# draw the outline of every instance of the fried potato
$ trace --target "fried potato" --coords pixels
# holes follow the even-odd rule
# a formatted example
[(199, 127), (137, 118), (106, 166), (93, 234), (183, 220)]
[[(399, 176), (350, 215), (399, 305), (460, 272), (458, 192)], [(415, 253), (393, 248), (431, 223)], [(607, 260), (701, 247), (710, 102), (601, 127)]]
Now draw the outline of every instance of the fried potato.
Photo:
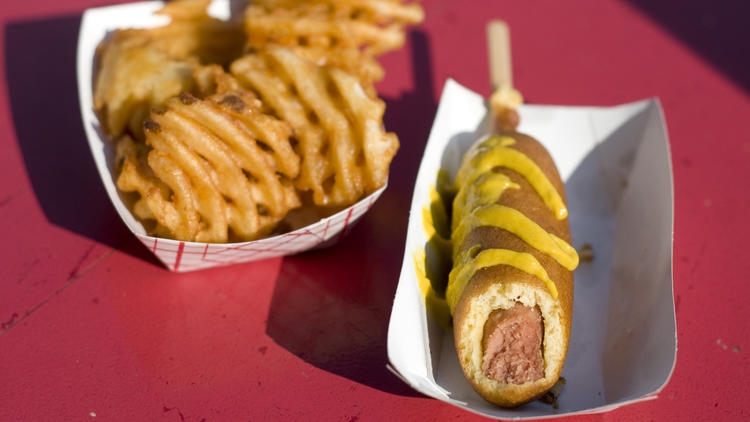
[(416, 2), (405, 4), (398, 0), (256, 0), (246, 9), (242, 22), (222, 22), (207, 15), (206, 9), (212, 0), (175, 0), (158, 12), (172, 18), (169, 24), (158, 28), (118, 30), (100, 46), (93, 102), (106, 131), (117, 140), (117, 187), (135, 198), (131, 209), (151, 235), (185, 241), (218, 242), (251, 240), (298, 228), (350, 205), (386, 184), (389, 165), (399, 146), (397, 135), (385, 132), (382, 121), (385, 105), (376, 95), (373, 83), (385, 73), (374, 57), (404, 44), (404, 26), (423, 20), (423, 11)]
[(380, 24), (385, 24), (395, 21), (404, 24), (416, 24), (422, 21), (424, 17), (424, 13), (417, 1), (406, 4), (400, 0), (257, 0), (252, 3), (260, 5), (269, 10), (280, 9), (289, 9), (302, 6), (326, 5), (334, 9), (331, 13), (338, 17), (346, 17), (364, 19)]
[(382, 118), (385, 107), (383, 102), (368, 92), (356, 76), (331, 66), (320, 66), (300, 57), (287, 48), (269, 45), (261, 52), (247, 55), (231, 64), (230, 70), (243, 86), (256, 92), (265, 105), (278, 117), (290, 124), (299, 143), (295, 148), (302, 158), (300, 173), (294, 184), (302, 191), (312, 191), (314, 204), (327, 207), (349, 205), (385, 184), (389, 165), (398, 148), (398, 140), (395, 134), (384, 132)]
[(152, 37), (152, 47), (165, 52), (172, 58), (181, 58), (196, 57), (201, 64), (218, 64), (224, 66), (228, 65), (232, 60), (242, 54), (246, 41), (246, 37), (240, 21), (223, 21), (209, 16), (206, 11), (212, 0), (176, 0), (168, 3), (157, 13), (169, 16), (171, 20), (170, 25), (144, 30)]
[[(135, 142), (127, 134), (117, 142), (117, 160), (121, 167), (117, 182), (118, 188), (124, 192), (138, 192), (140, 197), (133, 206), (133, 213), (143, 221), (155, 220), (157, 228), (149, 231), (169, 232), (169, 237), (184, 240), (191, 240), (199, 228), (199, 219), (195, 207), (196, 199), (186, 175), (169, 157), (162, 153), (157, 152), (150, 154), (144, 144)], [(158, 174), (150, 167), (149, 161), (156, 163), (155, 168)]]
[(241, 53), (244, 42), (244, 34), (238, 23), (221, 21), (210, 17), (204, 12), (211, 0), (180, 0), (169, 3), (159, 13), (169, 15), (173, 21), (164, 27), (145, 29), (128, 29), (115, 31), (99, 48), (99, 71), (94, 90), (94, 105), (102, 118), (104, 129), (116, 138), (128, 131), (137, 139), (143, 140), (142, 123), (147, 117), (151, 108), (163, 105), (166, 100), (184, 91), (194, 91), (193, 71), (202, 63), (213, 63), (226, 64)]
[(105, 130), (113, 136), (118, 137), (128, 130), (138, 138), (142, 138), (141, 122), (147, 117), (151, 107), (163, 104), (167, 99), (175, 96), (182, 91), (189, 91), (193, 89), (192, 72), (195, 67), (195, 63), (170, 59), (164, 52), (149, 47), (149, 37), (137, 36), (129, 36), (127, 32), (117, 32), (101, 53), (101, 68), (96, 83), (94, 94), (94, 106), (100, 112)]
[(125, 136), (118, 144), (118, 155), (122, 160), (118, 186), (124, 192), (139, 192), (141, 198), (133, 207), (138, 218), (156, 220), (158, 226), (154, 231), (181, 240), (208, 242), (225, 242), (231, 240), (250, 240), (267, 235), (290, 210), (300, 205), (300, 200), (291, 182), (299, 173), (299, 160), (289, 143), (290, 127), (285, 123), (263, 113), (257, 97), (241, 90), (214, 94), (203, 100), (186, 93), (167, 101), (163, 110), (153, 112), (144, 125), (147, 145), (152, 148), (147, 155), (147, 168), (131, 138)]
[(402, 46), (404, 42), (404, 25), (421, 22), (424, 16), (422, 8), (416, 3), (404, 4), (398, 0), (263, 0), (253, 2), (245, 11), (245, 29), (247, 33), (249, 47), (263, 48), (268, 44), (278, 44), (286, 46), (300, 56), (317, 64), (330, 64), (355, 74), (366, 82), (378, 81), (385, 75), (382, 68), (375, 60), (375, 56)]

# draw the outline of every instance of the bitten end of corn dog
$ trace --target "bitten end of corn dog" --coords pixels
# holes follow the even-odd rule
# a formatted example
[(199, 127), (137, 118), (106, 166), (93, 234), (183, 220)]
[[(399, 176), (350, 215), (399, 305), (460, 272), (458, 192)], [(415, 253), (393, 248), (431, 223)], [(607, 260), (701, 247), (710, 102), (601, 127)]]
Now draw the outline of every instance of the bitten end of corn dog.
[(478, 271), (457, 304), (454, 316), (454, 329), (455, 345), (461, 366), (467, 379), (475, 390), (488, 401), (506, 407), (514, 407), (537, 398), (554, 385), (560, 375), (566, 354), (570, 329), (570, 313), (563, 310), (565, 300), (553, 300), (545, 286), (534, 277), (511, 266), (499, 265)]

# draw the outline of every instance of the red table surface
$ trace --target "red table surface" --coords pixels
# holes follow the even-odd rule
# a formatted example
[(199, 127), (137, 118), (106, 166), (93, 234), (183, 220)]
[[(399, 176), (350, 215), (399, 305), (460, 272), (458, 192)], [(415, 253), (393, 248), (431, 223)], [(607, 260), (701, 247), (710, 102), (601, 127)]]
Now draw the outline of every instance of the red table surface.
[(3, 68), (0, 89), (0, 363), (0, 420), (288, 420), (483, 419), (415, 392), (386, 370), (386, 333), (401, 262), (413, 183), (444, 81), (450, 77), (483, 94), (490, 94), (484, 27), (489, 18), (503, 18), (511, 24), (515, 83), (531, 104), (610, 105), (656, 96), (661, 99), (670, 134), (675, 187), (674, 282), (679, 348), (674, 374), (659, 398), (579, 420), (738, 420), (748, 416), (749, 291), (750, 257), (747, 251), (750, 180), (750, 37), (747, 29), (748, 3), (627, 0), (546, 1), (424, 1), (427, 19), (410, 32), (406, 47), (382, 58), (388, 76), (378, 87), (387, 104), (386, 125), (400, 136), (402, 148), (393, 163), (389, 188), (366, 217), (336, 247), (297, 256), (184, 274), (169, 273), (126, 229), (110, 205), (91, 159), (79, 116), (74, 67), (78, 29), (83, 9), (113, 3), (105, 0), (23, 0), (1, 4)]

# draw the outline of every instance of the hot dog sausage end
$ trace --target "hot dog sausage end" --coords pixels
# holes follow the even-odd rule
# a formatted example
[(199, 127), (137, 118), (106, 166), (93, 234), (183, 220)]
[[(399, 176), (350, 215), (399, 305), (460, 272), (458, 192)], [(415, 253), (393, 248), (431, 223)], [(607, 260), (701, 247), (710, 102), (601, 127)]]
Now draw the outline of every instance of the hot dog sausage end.
[(528, 382), (535, 381), (544, 377), (544, 367), (542, 351), (543, 329), (542, 315), (538, 307), (530, 307), (517, 303), (509, 309), (498, 309), (492, 312), (485, 324), (482, 343), (483, 347), (482, 372), (489, 378), (499, 382), (511, 384), (522, 384)]

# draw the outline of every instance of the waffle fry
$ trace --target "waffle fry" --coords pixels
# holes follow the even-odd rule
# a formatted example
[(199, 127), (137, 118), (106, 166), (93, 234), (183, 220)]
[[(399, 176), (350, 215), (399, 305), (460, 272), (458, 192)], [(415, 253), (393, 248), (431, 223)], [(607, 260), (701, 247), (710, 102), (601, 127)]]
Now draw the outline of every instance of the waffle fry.
[[(118, 188), (135, 198), (131, 209), (151, 235), (188, 241), (219, 242), (252, 240), (303, 225), (350, 205), (386, 184), (389, 165), (399, 146), (396, 135), (383, 131), (384, 102), (377, 98), (373, 83), (384, 75), (374, 56), (403, 45), (405, 24), (420, 22), (424, 15), (418, 3), (403, 4), (400, 0), (258, 0), (246, 9), (244, 24), (215, 20), (205, 13), (210, 0), (175, 0), (158, 12), (171, 17), (171, 23), (160, 28), (119, 30), (99, 47), (99, 73), (95, 88), (95, 105), (105, 130), (117, 139)], [(245, 47), (249, 53), (234, 61)]]
[(180, 0), (169, 3), (159, 13), (170, 16), (172, 20), (169, 25), (148, 29), (128, 29), (116, 31), (109, 40), (101, 45), (99, 51), (99, 71), (94, 90), (94, 106), (102, 117), (105, 130), (116, 138), (128, 131), (137, 139), (143, 140), (142, 122), (147, 118), (152, 107), (163, 105), (166, 100), (184, 91), (191, 91), (195, 88), (191, 73), (202, 63), (213, 63), (226, 64), (243, 50), (244, 38), (243, 31), (237, 23), (220, 21), (210, 17), (204, 12), (211, 0)]
[(179, 92), (192, 90), (193, 86), (191, 75), (194, 68), (194, 63), (171, 59), (164, 52), (146, 47), (149, 43), (148, 38), (139, 36), (128, 36), (126, 32), (118, 32), (101, 54), (101, 70), (97, 78), (94, 96), (94, 104), (100, 115), (106, 131), (117, 138), (128, 130), (138, 138), (142, 138), (141, 123), (148, 115), (151, 107), (162, 104), (169, 98), (176, 96)]
[(348, 205), (385, 184), (389, 165), (398, 147), (398, 140), (395, 134), (383, 131), (382, 118), (385, 107), (383, 102), (367, 92), (356, 76), (330, 66), (318, 66), (296, 55), (289, 49), (278, 46), (267, 46), (263, 52), (248, 55), (234, 62), (229, 69), (242, 85), (257, 92), (264, 104), (277, 116), (290, 124), (299, 143), (296, 148), (302, 159), (299, 177), (295, 181), (296, 187), (303, 191), (312, 191), (314, 204), (321, 206), (335, 206)]
[(167, 101), (163, 111), (153, 113), (144, 124), (147, 145), (153, 148), (148, 152), (146, 166), (134, 141), (126, 136), (118, 143), (118, 154), (122, 164), (117, 186), (124, 192), (139, 192), (140, 198), (132, 208), (139, 218), (156, 220), (157, 225), (152, 231), (175, 239), (205, 242), (225, 242), (229, 240), (251, 240), (268, 234), (290, 210), (301, 204), (291, 181), (299, 173), (299, 160), (289, 143), (290, 129), (288, 125), (261, 112), (258, 100), (254, 95), (240, 91), (214, 94), (202, 101), (186, 93)]
[(424, 16), (422, 8), (416, 3), (404, 4), (398, 0), (260, 0), (250, 5), (245, 11), (245, 26), (249, 47), (262, 48), (268, 44), (278, 44), (286, 46), (300, 56), (318, 64), (330, 64), (356, 74), (365, 82), (381, 80), (385, 72), (375, 60), (375, 56), (400, 47), (404, 44), (404, 26), (421, 22)]
[[(135, 215), (142, 220), (157, 220), (158, 224), (174, 228), (175, 235), (184, 238), (188, 237), (188, 233), (197, 231), (197, 220), (194, 226), (188, 222), (182, 223), (182, 216), (190, 214), (177, 212), (176, 207), (184, 208), (193, 204), (192, 198), (186, 200), (183, 191), (175, 191), (175, 203), (168, 202), (169, 192), (169, 187), (154, 175), (147, 162), (148, 150), (142, 143), (137, 143), (130, 137), (126, 135), (117, 141), (116, 154), (116, 162), (119, 163), (120, 171), (117, 182), (118, 188), (125, 192), (139, 192), (141, 197), (132, 207)], [(185, 231), (176, 230), (179, 224)], [(181, 172), (173, 173), (178, 178)], [(155, 215), (161, 216), (158, 220)], [(156, 209), (156, 214), (151, 210)]]
[(228, 65), (232, 60), (240, 55), (244, 49), (246, 38), (240, 22), (234, 21), (223, 21), (209, 16), (206, 11), (212, 0), (176, 0), (168, 3), (157, 13), (171, 17), (171, 21), (168, 25), (145, 30), (151, 38), (151, 47), (163, 51), (173, 58), (181, 58), (196, 57), (201, 64), (211, 64)]

